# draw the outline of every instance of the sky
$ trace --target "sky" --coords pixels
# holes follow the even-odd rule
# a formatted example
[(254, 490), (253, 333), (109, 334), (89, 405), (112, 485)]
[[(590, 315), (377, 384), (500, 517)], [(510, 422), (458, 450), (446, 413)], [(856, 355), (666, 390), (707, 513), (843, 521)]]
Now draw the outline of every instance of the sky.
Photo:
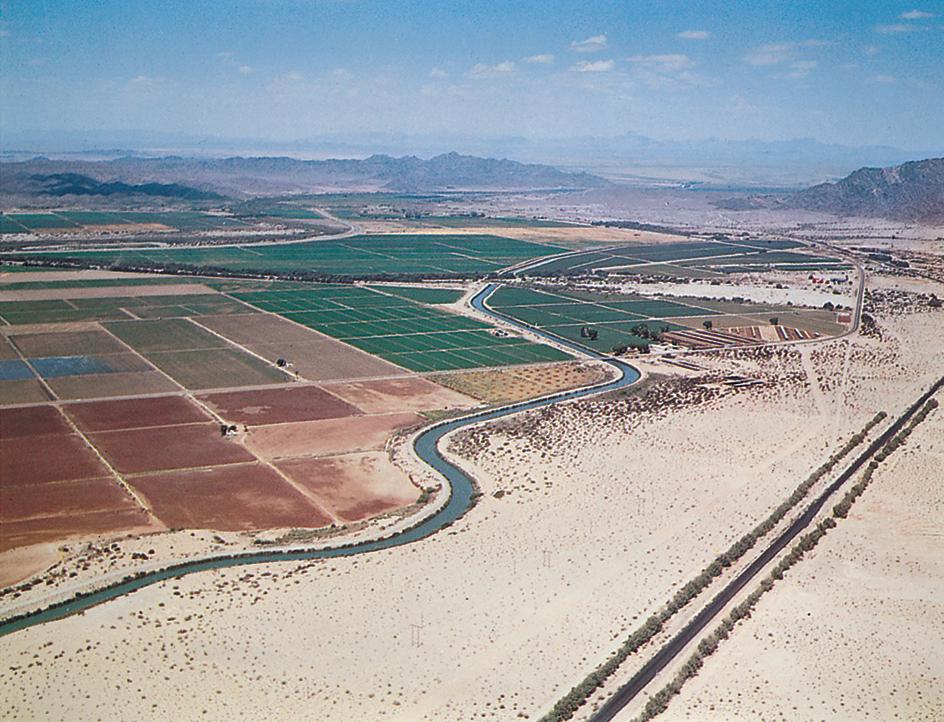
[(200, 137), (252, 138), (283, 141), (364, 133), (501, 138), (550, 139), (637, 134), (660, 140), (785, 140), (803, 138), (854, 146), (883, 145), (912, 150), (944, 148), (944, 0), (873, 1), (737, 0), (535, 2), (372, 0), (0, 0), (0, 134), (42, 130), (95, 131), (139, 130), (184, 133)]

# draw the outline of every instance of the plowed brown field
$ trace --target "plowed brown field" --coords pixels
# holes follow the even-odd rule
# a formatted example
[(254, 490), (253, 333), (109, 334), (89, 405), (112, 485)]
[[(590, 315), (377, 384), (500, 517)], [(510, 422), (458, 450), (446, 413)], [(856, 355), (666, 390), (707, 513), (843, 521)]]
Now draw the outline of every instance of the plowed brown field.
[(351, 452), (383, 449), (388, 438), (397, 431), (424, 422), (423, 417), (410, 412), (383, 415), (351, 417), (340, 419), (301, 422), (251, 428), (245, 442), (248, 448), (263, 457), (272, 459), (308, 455), (318, 456)]
[(393, 378), (330, 385), (328, 388), (339, 397), (355, 405), (368, 414), (380, 414), (406, 410), (460, 409), (473, 407), (478, 404), (474, 399), (419, 377)]
[(288, 527), (321, 527), (331, 523), (332, 519), (270, 468), (260, 464), (242, 464), (209, 469), (180, 471), (134, 477), (128, 480), (150, 503), (156, 515), (169, 527), (206, 528), (227, 531)]
[(289, 388), (204, 394), (196, 397), (230, 423), (258, 425), (348, 417), (359, 413), (356, 408), (316, 386), (300, 385)]
[(82, 431), (93, 432), (188, 424), (212, 421), (213, 419), (195, 404), (183, 396), (176, 395), (112, 401), (86, 402), (68, 404), (63, 407), (64, 411)]
[(255, 461), (254, 457), (244, 448), (233, 441), (220, 436), (219, 426), (215, 424), (186, 425), (121, 431), (98, 432), (89, 435), (90, 440), (116, 470), (123, 474), (214, 466)]
[(392, 465), (385, 454), (377, 452), (322, 458), (300, 458), (277, 462), (277, 467), (296, 483), (303, 487), (339, 517), (350, 522), (374, 516), (385, 511), (402, 507), (416, 501), (420, 493), (404, 473)]

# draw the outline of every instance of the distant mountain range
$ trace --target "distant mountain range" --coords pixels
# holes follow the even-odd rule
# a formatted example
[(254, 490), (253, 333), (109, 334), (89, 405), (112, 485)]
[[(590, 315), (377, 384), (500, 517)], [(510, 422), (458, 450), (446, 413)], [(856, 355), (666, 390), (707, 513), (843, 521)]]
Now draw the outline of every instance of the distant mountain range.
[(795, 194), (782, 204), (781, 208), (815, 211), (844, 216), (874, 217), (907, 222), (944, 220), (944, 157), (907, 163), (887, 168), (861, 168), (836, 183), (821, 184)]
[(190, 158), (286, 157), (298, 160), (365, 159), (376, 154), (402, 160), (404, 156), (430, 157), (455, 153), (482, 158), (513, 158), (521, 162), (548, 165), (563, 171), (588, 172), (619, 182), (630, 182), (637, 185), (690, 186), (700, 188), (798, 190), (823, 181), (834, 181), (863, 166), (884, 167), (943, 154), (944, 148), (931, 148), (918, 151), (882, 146), (847, 146), (803, 138), (780, 141), (704, 139), (693, 141), (658, 140), (633, 133), (610, 137), (593, 136), (559, 139), (483, 138), (460, 135), (409, 135), (386, 133), (339, 134), (289, 141), (213, 137), (146, 131), (31, 131), (3, 134), (0, 138), (0, 160), (24, 160), (41, 153), (53, 158), (77, 160), (110, 160), (130, 156), (154, 159), (173, 155)]
[(131, 196), (135, 195), (193, 200), (223, 200), (224, 196), (208, 191), (202, 191), (175, 183), (166, 184), (158, 183), (147, 183), (135, 185), (115, 181), (101, 182), (87, 176), (75, 173), (58, 173), (50, 175), (34, 174), (29, 178), (35, 182), (34, 189), (37, 194), (44, 194), (59, 197), (70, 195), (105, 196)]
[(583, 190), (611, 186), (612, 182), (591, 174), (563, 172), (549, 166), (467, 156), (452, 152), (424, 160), (413, 156), (394, 158), (384, 155), (374, 155), (362, 160), (355, 159), (306, 161), (283, 157), (182, 158), (173, 156), (161, 158), (125, 157), (107, 161), (51, 160), (44, 158), (0, 164), (4, 179), (3, 195), (86, 195), (145, 194), (192, 199), (221, 198), (220, 194), (235, 196), (342, 191), (363, 191), (417, 193), (453, 190), (484, 191), (555, 189)]

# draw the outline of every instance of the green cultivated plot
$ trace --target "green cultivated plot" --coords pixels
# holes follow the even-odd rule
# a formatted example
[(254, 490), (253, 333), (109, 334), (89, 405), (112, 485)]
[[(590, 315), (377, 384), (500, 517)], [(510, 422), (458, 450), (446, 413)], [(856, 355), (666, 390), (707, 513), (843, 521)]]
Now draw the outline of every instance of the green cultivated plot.
[(222, 348), (228, 345), (224, 340), (186, 320), (173, 318), (171, 319), (109, 322), (104, 324), (107, 329), (122, 341), (140, 353), (145, 353), (172, 351), (183, 351)]
[(47, 213), (45, 214), (12, 214), (7, 217), (14, 221), (14, 222), (31, 230), (41, 230), (53, 228), (57, 229), (64, 228), (79, 228), (80, 226), (56, 214)]
[(407, 287), (395, 287), (383, 286), (376, 289), (382, 292), (390, 294), (403, 298), (427, 304), (449, 304), (458, 301), (462, 296), (464, 292), (460, 290), (433, 288)]
[(324, 286), (313, 289), (293, 291), (275, 289), (259, 292), (234, 294), (237, 298), (261, 309), (274, 312), (406, 368), (420, 372), (567, 360), (569, 356), (555, 349), (527, 342), (520, 338), (498, 337), (489, 332), (491, 327), (474, 319), (437, 310), (410, 300), (351, 286)]
[(116, 214), (100, 212), (78, 211), (70, 211), (68, 212), (59, 212), (58, 215), (80, 225), (87, 226), (116, 225), (126, 224), (127, 222)]
[(755, 272), (760, 268), (769, 266), (785, 270), (827, 270), (839, 267), (846, 268), (845, 264), (838, 265), (836, 259), (791, 252), (790, 249), (805, 248), (802, 244), (793, 241), (754, 239), (729, 239), (662, 244), (634, 244), (583, 252), (535, 266), (533, 270), (536, 274), (562, 273), (581, 274), (596, 271), (640, 275), (664, 275), (700, 277), (738, 272)]
[[(638, 296), (630, 297), (568, 291), (540, 291), (510, 287), (501, 287), (489, 299), (488, 304), (497, 311), (534, 326), (594, 349), (605, 352), (620, 344), (640, 346), (649, 341), (633, 332), (643, 322), (651, 333), (663, 330), (675, 330), (681, 327), (668, 321), (673, 317), (715, 315), (712, 310), (666, 300)], [(584, 329), (592, 329), (598, 334), (595, 341), (584, 335)]]
[(181, 231), (218, 229), (223, 228), (249, 228), (247, 224), (233, 218), (193, 212), (144, 213), (140, 212), (123, 212), (115, 214), (120, 218), (130, 223), (145, 224), (161, 224)]
[[(79, 258), (104, 262), (120, 261), (127, 263), (178, 263), (202, 266), (222, 266), (234, 269), (254, 269), (279, 271), (310, 270), (346, 276), (358, 276), (382, 274), (470, 274), (494, 272), (523, 261), (560, 252), (556, 247), (487, 235), (365, 235), (336, 241), (316, 241), (308, 243), (211, 248), (167, 249), (140, 251), (97, 251), (80, 254)], [(44, 254), (52, 258), (73, 257), (74, 253)], [(150, 214), (157, 223), (161, 217), (173, 214)], [(134, 214), (121, 214), (127, 218)]]
[(324, 216), (317, 212), (312, 210), (301, 208), (279, 207), (273, 208), (266, 208), (260, 211), (258, 215), (278, 218), (291, 219), (312, 219), (325, 220)]
[(29, 229), (25, 226), (15, 221), (11, 218), (3, 214), (0, 218), (0, 234), (13, 234), (26, 233)]

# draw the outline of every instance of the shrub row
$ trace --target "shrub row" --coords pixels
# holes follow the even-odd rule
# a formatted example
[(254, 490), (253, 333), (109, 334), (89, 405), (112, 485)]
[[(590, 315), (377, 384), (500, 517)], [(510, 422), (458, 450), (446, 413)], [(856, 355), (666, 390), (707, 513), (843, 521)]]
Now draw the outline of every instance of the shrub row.
[(836, 464), (865, 439), (871, 429), (886, 417), (885, 412), (879, 412), (839, 450), (795, 489), (791, 496), (750, 532), (743, 536), (718, 556), (697, 576), (685, 584), (668, 603), (629, 636), (622, 646), (582, 681), (568, 692), (540, 722), (559, 722), (570, 719), (574, 714), (622, 663), (656, 635), (667, 621), (710, 585), (727, 568), (736, 562), (755, 545), (757, 541), (776, 527), (789, 511), (805, 497), (814, 484), (833, 468)]
[(696, 650), (682, 666), (672, 680), (663, 688), (651, 696), (642, 713), (634, 722), (648, 722), (666, 709), (672, 698), (678, 694), (687, 681), (697, 675), (704, 663), (704, 659), (714, 653), (722, 641), (726, 639), (740, 620), (750, 618), (753, 610), (761, 597), (774, 586), (775, 581), (783, 578), (783, 574), (803, 557), (806, 552), (812, 550), (829, 529), (835, 527), (836, 523), (833, 518), (827, 517), (810, 532), (803, 536), (787, 555), (783, 557), (768, 577), (764, 578), (756, 589), (738, 605), (733, 608), (725, 619), (706, 637), (699, 642)]
[(853, 503), (863, 493), (870, 482), (874, 469), (901, 445), (910, 435), (916, 426), (922, 422), (932, 410), (938, 407), (938, 402), (934, 399), (930, 399), (899, 433), (889, 440), (870, 462), (859, 481), (845, 494), (842, 500), (833, 507), (833, 515), (838, 518), (846, 518)]
[[(810, 532), (804, 535), (777, 564), (770, 573), (747, 598), (731, 610), (729, 614), (713, 632), (700, 641), (696, 650), (670, 682), (650, 698), (642, 713), (634, 722), (647, 722), (665, 710), (673, 697), (678, 694), (685, 682), (696, 675), (704, 662), (704, 658), (714, 653), (722, 640), (727, 638), (734, 627), (740, 620), (749, 618), (760, 597), (772, 588), (777, 581), (808, 552), (812, 550), (828, 530), (837, 526), (834, 518), (826, 517)], [(931, 398), (896, 436), (891, 439), (869, 463), (860, 480), (833, 509), (834, 517), (845, 518), (852, 504), (864, 491), (878, 465), (899, 447), (915, 428), (939, 403)], [(875, 418), (870, 424), (879, 423)]]

